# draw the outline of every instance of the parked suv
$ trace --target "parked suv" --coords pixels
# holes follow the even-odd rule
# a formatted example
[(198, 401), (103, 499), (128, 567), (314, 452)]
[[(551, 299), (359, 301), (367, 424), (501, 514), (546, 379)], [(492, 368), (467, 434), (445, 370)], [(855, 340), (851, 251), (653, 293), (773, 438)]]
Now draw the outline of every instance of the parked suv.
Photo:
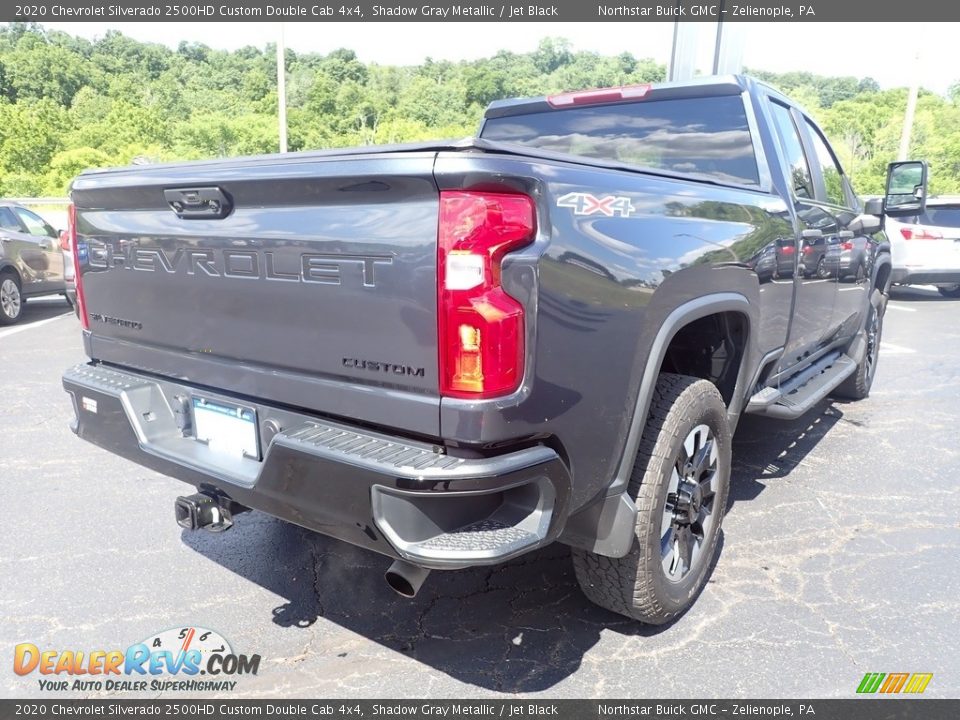
[(0, 325), (17, 323), (21, 318), (25, 299), (36, 296), (55, 294), (65, 294), (64, 259), (58, 232), (37, 214), (15, 203), (0, 200)]
[(906, 285), (935, 284), (943, 297), (960, 298), (960, 196), (929, 198), (924, 212), (918, 215), (886, 219), (886, 232), (891, 243), (893, 269), (892, 282)]

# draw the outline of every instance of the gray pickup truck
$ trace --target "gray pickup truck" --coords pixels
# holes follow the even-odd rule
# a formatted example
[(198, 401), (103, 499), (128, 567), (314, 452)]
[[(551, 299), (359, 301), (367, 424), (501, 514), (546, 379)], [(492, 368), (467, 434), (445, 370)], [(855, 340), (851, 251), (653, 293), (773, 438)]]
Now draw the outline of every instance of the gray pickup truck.
[[(862, 206), (819, 127), (784, 95), (747, 77), (726, 77), (496, 102), (488, 107), (477, 138), (460, 142), (377, 147), (85, 172), (72, 184), (71, 232), (77, 270), (77, 297), (88, 361), (64, 374), (80, 438), (196, 486), (198, 493), (175, 500), (176, 519), (184, 528), (226, 531), (240, 512), (252, 508), (393, 558), (386, 580), (401, 594), (414, 595), (430, 571), (499, 563), (556, 541), (570, 545), (577, 577), (592, 602), (647, 623), (667, 623), (689, 607), (703, 587), (716, 550), (730, 482), (731, 435), (742, 412), (794, 419), (828, 395), (865, 398), (874, 376), (891, 268), (883, 214), (916, 214), (925, 201), (926, 166), (920, 162), (891, 165), (888, 197)], [(867, 248), (858, 267), (841, 273), (823, 259), (853, 240)]]

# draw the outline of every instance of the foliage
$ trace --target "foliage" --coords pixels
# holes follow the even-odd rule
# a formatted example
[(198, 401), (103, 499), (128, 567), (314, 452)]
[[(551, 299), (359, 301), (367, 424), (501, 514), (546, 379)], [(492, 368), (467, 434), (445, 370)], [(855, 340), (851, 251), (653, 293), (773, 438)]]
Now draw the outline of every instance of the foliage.
[[(72, 177), (85, 168), (127, 164), (136, 157), (161, 161), (275, 152), (277, 148), (275, 46), (226, 52), (195, 43), (182, 43), (175, 49), (139, 42), (113, 30), (94, 42), (25, 22), (0, 26), (0, 194), (20, 196), (64, 194)], [(545, 38), (532, 53), (499, 52), (489, 58), (455, 63), (428, 59), (419, 66), (399, 67), (362, 63), (351, 50), (342, 49), (326, 54), (286, 52), (289, 148), (293, 150), (463, 137), (474, 133), (487, 103), (503, 98), (663, 80), (664, 66), (626, 53), (610, 56), (576, 50), (564, 38)], [(906, 99), (905, 89), (882, 90), (872, 78), (823, 77), (804, 72), (779, 74), (753, 72), (803, 104), (827, 132), (860, 193), (881, 193), (885, 167), (896, 155)], [(946, 98), (922, 92), (917, 108), (912, 155), (929, 160), (935, 192), (960, 192), (960, 81)]]
[[(839, 156), (840, 163), (852, 179), (856, 190), (862, 195), (878, 195), (883, 193), (887, 165), (896, 159), (903, 127), (907, 96), (906, 88), (882, 90), (872, 78), (823, 77), (804, 72), (793, 72), (778, 75), (761, 71), (750, 71), (753, 75), (776, 87), (803, 106), (823, 128)], [(926, 159), (930, 167), (930, 189), (932, 194), (960, 194), (960, 93), (960, 81), (952, 89), (950, 99), (921, 90), (911, 138), (910, 159)]]

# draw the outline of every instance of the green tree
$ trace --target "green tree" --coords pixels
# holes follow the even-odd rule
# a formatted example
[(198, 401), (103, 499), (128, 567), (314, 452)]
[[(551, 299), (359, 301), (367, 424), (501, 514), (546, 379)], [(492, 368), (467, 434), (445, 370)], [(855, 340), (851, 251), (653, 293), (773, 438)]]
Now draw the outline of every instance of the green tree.
[(63, 150), (52, 157), (48, 171), (45, 175), (44, 180), (43, 195), (58, 196), (66, 194), (72, 179), (86, 169), (93, 168), (106, 167), (112, 164), (110, 156), (98, 149), (86, 147)]
[[(27, 195), (61, 191), (82, 166), (123, 165), (138, 157), (154, 161), (217, 157), (277, 151), (275, 46), (224, 51), (199, 43), (182, 43), (174, 50), (158, 44), (142, 43), (114, 30), (93, 42), (31, 23), (0, 24), (0, 187), (6, 194)], [(429, 59), (416, 66), (401, 67), (364, 63), (348, 48), (326, 54), (286, 52), (286, 72), (289, 146), (292, 150), (463, 137), (474, 133), (486, 105), (498, 99), (625, 84), (662, 81), (665, 67), (650, 58), (577, 51), (563, 38), (544, 38), (531, 53), (500, 51), (488, 57), (462, 62)], [(824, 127), (859, 192), (869, 194), (881, 193), (887, 164), (896, 157), (906, 100), (905, 88), (882, 90), (872, 78), (822, 77), (805, 71), (774, 73), (752, 73), (790, 95)], [(944, 97), (924, 91), (919, 98), (910, 155), (929, 160), (933, 192), (960, 192), (960, 81)]]

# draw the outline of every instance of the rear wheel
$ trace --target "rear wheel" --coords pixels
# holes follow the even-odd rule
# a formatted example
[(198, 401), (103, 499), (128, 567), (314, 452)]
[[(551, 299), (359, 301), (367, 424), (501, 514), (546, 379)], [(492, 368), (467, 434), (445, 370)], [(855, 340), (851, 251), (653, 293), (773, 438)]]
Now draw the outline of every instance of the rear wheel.
[(682, 375), (664, 374), (660, 375), (628, 489), (637, 506), (634, 542), (624, 558), (611, 558), (580, 549), (573, 550), (574, 569), (583, 592), (594, 603), (612, 611), (649, 624), (664, 624), (686, 612), (703, 588), (717, 549), (720, 527), (727, 500), (730, 477), (730, 434), (724, 402), (715, 386), (708, 381)]
[(0, 324), (8, 325), (18, 322), (22, 315), (23, 303), (19, 278), (13, 272), (5, 271), (0, 273)]
[(948, 286), (938, 286), (938, 292), (944, 297), (954, 299), (960, 298), (960, 283)]

